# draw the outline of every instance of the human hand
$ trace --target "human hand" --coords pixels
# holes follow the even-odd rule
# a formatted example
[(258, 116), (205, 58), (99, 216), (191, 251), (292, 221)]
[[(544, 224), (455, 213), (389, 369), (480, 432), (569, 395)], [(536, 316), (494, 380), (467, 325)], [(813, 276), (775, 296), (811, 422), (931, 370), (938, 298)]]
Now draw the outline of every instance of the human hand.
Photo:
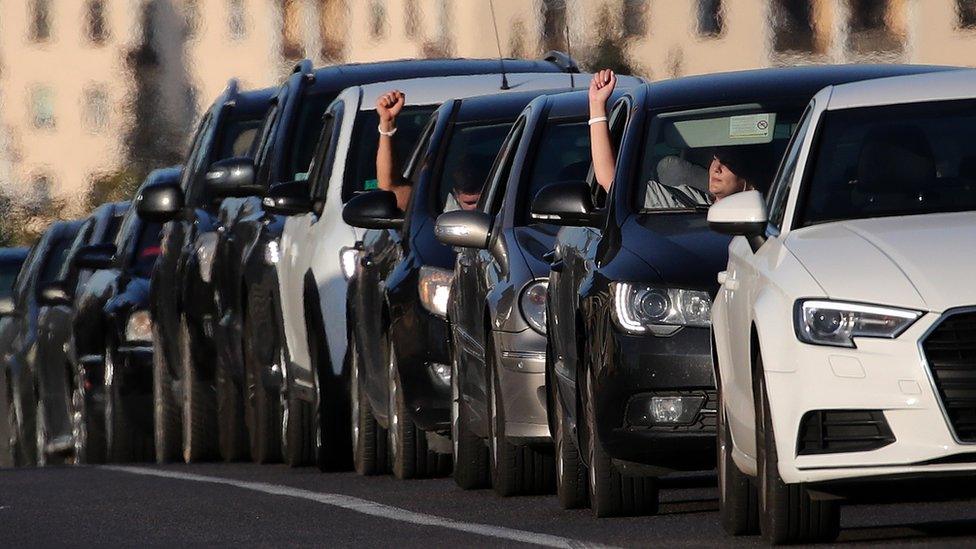
[(376, 109), (381, 125), (391, 125), (397, 116), (401, 111), (405, 103), (405, 94), (401, 91), (397, 90), (393, 90), (377, 98)]
[(617, 82), (617, 78), (614, 72), (609, 69), (604, 69), (595, 73), (590, 83), (588, 95), (590, 104), (591, 116), (603, 116), (606, 112), (606, 104), (614, 90)]

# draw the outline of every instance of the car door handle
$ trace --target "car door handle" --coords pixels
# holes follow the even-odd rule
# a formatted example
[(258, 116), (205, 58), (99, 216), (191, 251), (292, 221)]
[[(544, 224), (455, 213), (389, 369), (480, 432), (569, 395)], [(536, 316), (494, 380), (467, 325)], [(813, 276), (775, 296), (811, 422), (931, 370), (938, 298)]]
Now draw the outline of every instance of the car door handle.
[(563, 268), (564, 268), (564, 264), (563, 260), (560, 259), (555, 261), (550, 264), (550, 270), (554, 272), (562, 272)]

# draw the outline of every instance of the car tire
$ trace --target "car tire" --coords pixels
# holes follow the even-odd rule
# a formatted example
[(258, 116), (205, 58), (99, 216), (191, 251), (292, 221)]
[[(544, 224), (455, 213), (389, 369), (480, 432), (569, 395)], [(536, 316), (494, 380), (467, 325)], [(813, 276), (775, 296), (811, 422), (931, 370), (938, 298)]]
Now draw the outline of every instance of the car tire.
[(757, 366), (754, 375), (754, 401), (756, 406), (760, 527), (764, 540), (773, 544), (826, 542), (835, 540), (840, 531), (840, 506), (837, 500), (814, 500), (803, 484), (785, 484), (778, 473), (778, 457), (770, 413), (761, 356), (757, 354)]
[(185, 317), (181, 321), (181, 359), (184, 369), (182, 373), (183, 395), (183, 458), (186, 463), (192, 463), (213, 460), (218, 456), (217, 440), (218, 436), (216, 391), (213, 383), (203, 379), (195, 363), (193, 339)]
[(568, 425), (568, 421), (559, 396), (555, 380), (550, 378), (555, 396), (552, 400), (553, 412), (555, 416), (553, 437), (556, 457), (556, 476), (557, 494), (560, 505), (563, 509), (573, 509), (584, 508), (589, 504), (588, 483), (588, 470), (582, 459), (579, 449)]
[(360, 359), (354, 337), (349, 340), (350, 366), (350, 411), (352, 420), (351, 441), (355, 471), (360, 475), (367, 476), (382, 474), (388, 472), (387, 454), (388, 433), (381, 427), (375, 418), (370, 402), (365, 390), (365, 384), (360, 367)]
[(718, 435), (717, 445), (717, 465), (720, 514), (723, 528), (727, 534), (735, 536), (759, 534), (759, 511), (758, 494), (751, 478), (740, 471), (732, 458), (732, 441), (720, 387), (716, 430)]
[(133, 421), (131, 410), (127, 410), (124, 401), (124, 396), (118, 378), (117, 368), (122, 365), (117, 363), (113, 345), (110, 343), (106, 345), (104, 357), (104, 417), (106, 437), (106, 451), (109, 461), (115, 463), (124, 463), (148, 460), (154, 453), (152, 439), (140, 431), (138, 427)]
[(555, 466), (553, 453), (546, 453), (530, 445), (519, 445), (511, 443), (505, 433), (505, 423), (504, 404), (495, 367), (494, 356), (488, 333), (488, 350), (486, 357), (489, 417), (488, 428), (492, 486), (497, 494), (504, 497), (519, 495), (552, 493), (555, 488)]
[(395, 350), (392, 341), (389, 345), (388, 364), (389, 425), (388, 430), (390, 462), (394, 477), (401, 480), (439, 476), (448, 473), (450, 466), (450, 455), (439, 454), (428, 448), (426, 433), (417, 427), (405, 403)]
[(181, 409), (175, 397), (175, 382), (165, 358), (165, 351), (162, 346), (158, 332), (158, 328), (154, 325), (153, 330), (154, 347), (153, 360), (153, 412), (155, 451), (156, 462), (161, 464), (182, 461), (182, 422)]
[(72, 383), (68, 384), (70, 388), (69, 401), (70, 409), (70, 416), (74, 446), (74, 464), (97, 464), (104, 463), (106, 458), (105, 423), (101, 419), (104, 415), (95, 413), (94, 404), (85, 387), (84, 376), (69, 365), (67, 374), (73, 378)]
[(593, 385), (589, 370), (584, 373), (584, 410), (588, 461), (590, 505), (595, 517), (604, 517), (651, 515), (658, 513), (659, 495), (658, 479), (654, 477), (638, 476), (624, 476), (619, 472), (599, 440), (596, 424)]
[(244, 403), (242, 390), (225, 369), (218, 366), (216, 373), (217, 412), (220, 456), (226, 462), (235, 462), (249, 459), (249, 451), (248, 434), (245, 426), (244, 415)]
[(311, 464), (312, 460), (312, 449), (311, 405), (305, 401), (286, 390), (282, 398), (283, 409), (282, 414), (282, 424), (281, 428), (283, 443), (282, 449), (284, 462), (290, 467), (299, 467)]
[[(351, 403), (347, 401), (350, 395), (342, 377), (331, 375), (330, 361), (327, 347), (323, 342), (325, 338), (323, 322), (315, 321), (315, 330), (308, 333), (319, 335), (310, 337), (309, 348), (312, 369), (316, 378), (318, 402), (315, 415), (316, 431), (319, 441), (315, 457), (316, 465), (323, 471), (345, 471), (352, 468), (353, 461), (351, 437)], [(351, 343), (347, 345), (347, 353), (350, 357), (354, 352), (349, 351)]]
[[(252, 462), (259, 464), (268, 464), (282, 461), (282, 431), (281, 384), (284, 383), (283, 376), (285, 360), (284, 353), (279, 339), (275, 337), (269, 356), (259, 356), (256, 348), (253, 343), (269, 336), (266, 331), (268, 326), (262, 323), (262, 319), (253, 317), (252, 307), (247, 307), (244, 316), (244, 354), (246, 383), (245, 400), (245, 418)], [(265, 369), (270, 369), (280, 377), (279, 386), (268, 386)]]
[(487, 487), (490, 483), (490, 460), (489, 449), (483, 439), (475, 434), (471, 429), (467, 406), (461, 401), (458, 359), (456, 351), (452, 363), (451, 390), (451, 404), (452, 408), (451, 421), (452, 430), (451, 434), (453, 454), (453, 476), (456, 484), (462, 489), (469, 490)]

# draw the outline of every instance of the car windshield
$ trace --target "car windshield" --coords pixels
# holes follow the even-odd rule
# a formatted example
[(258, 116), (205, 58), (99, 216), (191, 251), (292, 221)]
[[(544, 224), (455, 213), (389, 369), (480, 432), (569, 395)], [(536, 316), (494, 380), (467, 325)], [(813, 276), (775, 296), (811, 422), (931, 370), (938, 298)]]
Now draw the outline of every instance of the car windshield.
[(506, 136), (514, 123), (513, 120), (503, 122), (458, 124), (454, 127), (442, 165), (439, 180), (439, 189), (433, 213), (437, 214), (443, 211), (452, 211), (462, 209), (462, 204), (472, 208), (478, 203), (487, 176)]
[(537, 151), (534, 155), (534, 162), (529, 180), (520, 191), (520, 198), (518, 212), (522, 224), (530, 223), (530, 205), (537, 193), (544, 187), (552, 183), (585, 180), (588, 174), (591, 163), (589, 132), (587, 123), (582, 120), (577, 121), (549, 123), (544, 130)]
[(141, 224), (141, 227), (138, 241), (132, 257), (131, 267), (135, 276), (145, 278), (150, 278), (155, 263), (161, 252), (160, 241), (161, 243), (161, 224), (157, 223), (146, 222)]
[(334, 91), (314, 94), (307, 94), (303, 98), (294, 123), (295, 127), (286, 153), (286, 162), (282, 169), (282, 176), (279, 182), (284, 182), (307, 179), (311, 161), (323, 124), (323, 117), (326, 107), (338, 96)]
[(635, 187), (637, 205), (642, 212), (697, 209), (705, 210), (714, 201), (710, 189), (711, 179), (726, 176), (729, 171), (755, 189), (766, 191), (804, 105), (796, 104), (778, 108), (770, 106), (749, 105), (703, 109), (690, 111), (659, 113), (649, 118), (645, 152)]
[[(356, 192), (377, 189), (376, 170), (376, 154), (378, 142), (378, 117), (375, 110), (359, 111), (352, 133), (351, 145), (348, 151), (343, 192), (343, 201), (348, 201)], [(404, 166), (410, 155), (431, 115), (437, 106), (421, 106), (405, 107), (396, 120), (397, 133), (394, 139), (394, 155), (399, 165)]]
[(976, 210), (976, 100), (956, 100), (905, 105), (845, 109), (825, 112), (812, 161), (812, 174), (807, 178), (799, 214), (799, 226), (842, 220)]

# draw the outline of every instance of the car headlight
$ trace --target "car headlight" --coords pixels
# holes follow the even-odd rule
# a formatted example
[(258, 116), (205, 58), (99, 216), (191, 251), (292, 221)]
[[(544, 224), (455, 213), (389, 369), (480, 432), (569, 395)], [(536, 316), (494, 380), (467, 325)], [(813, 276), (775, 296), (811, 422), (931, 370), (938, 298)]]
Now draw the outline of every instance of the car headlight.
[(450, 287), (455, 273), (449, 270), (425, 266), (420, 268), (419, 286), (420, 301), (427, 310), (438, 316), (446, 318), (448, 301), (450, 293)]
[(345, 280), (350, 280), (355, 274), (357, 270), (359, 261), (359, 250), (349, 247), (342, 247), (340, 250), (340, 264)]
[(684, 326), (703, 327), (710, 326), (711, 297), (706, 291), (659, 287), (621, 282), (613, 282), (610, 287), (613, 297), (612, 316), (615, 323), (622, 331), (632, 334), (644, 334), (649, 332), (657, 336), (671, 336)]
[(209, 232), (200, 235), (197, 241), (197, 254), (198, 264), (201, 280), (209, 284), (211, 281), (212, 272), (218, 238), (216, 233)]
[(131, 313), (126, 323), (125, 336), (126, 341), (131, 342), (150, 342), (152, 339), (152, 320), (149, 311), (137, 311)]
[(269, 265), (276, 265), (280, 259), (280, 250), (278, 241), (272, 240), (267, 242), (264, 249), (264, 261)]
[(794, 308), (794, 325), (796, 334), (799, 340), (810, 344), (836, 346), (855, 348), (854, 337), (864, 337), (892, 339), (897, 337), (912, 325), (923, 313), (917, 311), (870, 305), (811, 299), (812, 300), (798, 300)]
[(543, 335), (546, 335), (546, 305), (548, 284), (548, 280), (536, 280), (527, 284), (522, 291), (519, 302), (522, 315), (525, 320), (534, 330)]

